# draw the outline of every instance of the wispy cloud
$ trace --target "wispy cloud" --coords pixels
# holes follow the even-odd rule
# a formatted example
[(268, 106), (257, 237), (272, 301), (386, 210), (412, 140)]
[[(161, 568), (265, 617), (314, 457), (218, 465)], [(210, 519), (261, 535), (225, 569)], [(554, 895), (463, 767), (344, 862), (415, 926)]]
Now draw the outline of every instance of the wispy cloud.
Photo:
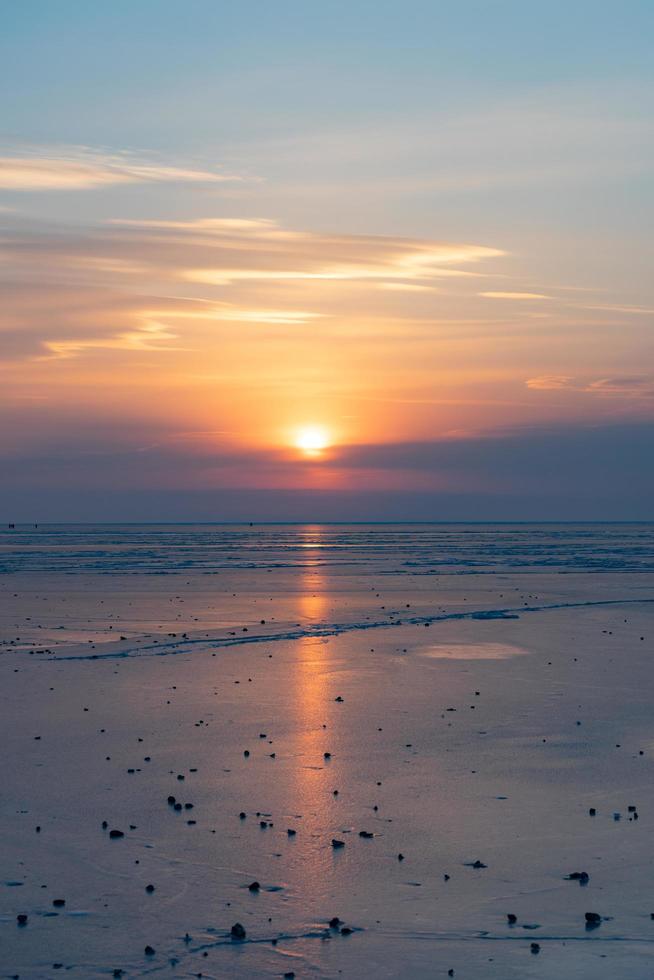
[(51, 356), (58, 358), (69, 358), (80, 354), (86, 351), (99, 349), (129, 351), (146, 351), (177, 350), (181, 349), (168, 343), (177, 337), (166, 326), (153, 322), (145, 322), (133, 330), (118, 333), (114, 335), (105, 337), (68, 340), (44, 340), (44, 346)]
[(584, 393), (596, 394), (621, 395), (633, 398), (642, 398), (649, 399), (654, 398), (654, 376), (616, 376), (591, 379), (577, 379), (571, 376), (556, 375), (529, 378), (525, 383), (527, 387), (533, 390), (565, 390)]
[(525, 300), (546, 300), (552, 298), (546, 294), (527, 292), (501, 291), (486, 291), (478, 294), (486, 298), (522, 301)]
[(54, 151), (44, 148), (25, 155), (0, 155), (0, 189), (14, 191), (62, 191), (95, 189), (118, 184), (143, 183), (176, 183), (183, 182), (212, 184), (228, 181), (241, 181), (242, 177), (213, 171), (142, 161), (125, 154), (100, 153), (82, 148), (70, 148)]
[(573, 380), (572, 377), (560, 375), (545, 375), (547, 376), (537, 377), (526, 380), (525, 384), (529, 388), (535, 390), (556, 390), (570, 387)]

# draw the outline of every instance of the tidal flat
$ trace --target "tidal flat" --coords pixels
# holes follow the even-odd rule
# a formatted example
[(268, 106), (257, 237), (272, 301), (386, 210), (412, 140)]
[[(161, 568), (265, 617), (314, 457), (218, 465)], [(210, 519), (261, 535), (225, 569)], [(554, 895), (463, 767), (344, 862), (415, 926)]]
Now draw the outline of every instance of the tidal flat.
[(27, 978), (181, 977), (412, 978), (615, 978), (644, 980), (654, 975), (654, 886), (651, 843), (654, 824), (654, 524), (590, 525), (323, 525), (20, 526), (0, 533), (0, 684), (3, 768), (0, 798), (0, 976)]

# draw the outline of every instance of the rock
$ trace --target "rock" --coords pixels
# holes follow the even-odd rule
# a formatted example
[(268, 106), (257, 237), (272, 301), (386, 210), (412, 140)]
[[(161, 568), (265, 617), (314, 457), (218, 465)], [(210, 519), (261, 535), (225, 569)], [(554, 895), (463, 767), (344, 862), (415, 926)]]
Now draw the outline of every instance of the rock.
[(400, 852), (399, 854), (398, 852), (397, 859), (399, 861), (403, 861), (404, 859), (404, 855)]
[(334, 839), (332, 839), (331, 844), (334, 849), (337, 849), (342, 848), (345, 846), (345, 842), (340, 840)]
[(28, 918), (27, 914), (22, 913), (17, 915), (16, 921), (19, 926), (24, 926), (27, 924)]
[(486, 864), (479, 860), (475, 860), (474, 862), (468, 862), (467, 865), (475, 869), (483, 869), (488, 868)]
[(585, 917), (586, 927), (595, 927), (601, 924), (602, 918), (598, 913), (592, 912), (586, 912)]
[(167, 801), (168, 805), (172, 806), (175, 804), (176, 800), (175, 796), (169, 795), (167, 799)]
[(260, 890), (260, 886), (259, 882), (255, 880), (248, 887), (251, 892), (257, 892)]
[(339, 917), (334, 917), (329, 920), (329, 927), (333, 929), (337, 929), (341, 925), (341, 921)]
[(340, 930), (340, 935), (345, 936), (347, 936), (351, 934), (353, 930), (347, 926), (343, 926)]
[(124, 837), (124, 833), (120, 830), (116, 829), (112, 829), (109, 833), (109, 837), (112, 839), (118, 839)]
[(155, 955), (155, 949), (149, 945), (146, 945), (144, 952), (146, 956), (151, 956)]
[(540, 950), (540, 945), (536, 942), (532, 942), (530, 945), (530, 949), (532, 954), (535, 955), (539, 954)]
[(363, 830), (359, 832), (359, 836), (362, 838), (367, 839), (371, 839), (375, 836), (372, 832), (368, 832), (368, 831)]
[(573, 872), (565, 876), (564, 875), (564, 880), (570, 880), (589, 881), (589, 875), (585, 872)]
[(517, 920), (517, 916), (514, 914), (509, 913), (508, 915), (507, 913), (507, 920), (509, 925), (513, 925), (516, 924)]
[(145, 889), (145, 890), (148, 894), (152, 894), (155, 890), (155, 886), (151, 884), (148, 884)]
[(246, 819), (247, 814), (243, 811), (242, 810), (239, 814), (239, 819), (243, 820)]
[(296, 831), (295, 829), (289, 828), (287, 830), (287, 835), (290, 837), (295, 836), (297, 832)]
[(232, 939), (236, 940), (241, 941), (245, 940), (246, 936), (246, 931), (241, 923), (235, 923), (231, 928), (230, 934)]
[(66, 903), (64, 899), (56, 899), (52, 902), (53, 906), (59, 908), (64, 907)]

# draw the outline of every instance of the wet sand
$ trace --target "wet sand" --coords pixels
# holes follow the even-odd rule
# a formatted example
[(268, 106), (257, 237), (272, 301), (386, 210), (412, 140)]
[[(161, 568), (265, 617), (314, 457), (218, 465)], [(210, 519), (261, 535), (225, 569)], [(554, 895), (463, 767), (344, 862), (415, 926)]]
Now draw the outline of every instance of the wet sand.
[[(114, 976), (233, 977), (393, 977), (538, 978), (648, 978), (654, 974), (654, 891), (651, 844), (654, 823), (653, 582), (650, 573), (502, 569), (499, 574), (409, 576), (359, 568), (346, 576), (311, 565), (300, 572), (235, 570), (212, 578), (192, 570), (168, 576), (20, 571), (0, 577), (0, 655), (3, 752), (0, 912), (1, 976), (90, 978)], [(244, 940), (230, 936), (236, 922), (245, 928)]]

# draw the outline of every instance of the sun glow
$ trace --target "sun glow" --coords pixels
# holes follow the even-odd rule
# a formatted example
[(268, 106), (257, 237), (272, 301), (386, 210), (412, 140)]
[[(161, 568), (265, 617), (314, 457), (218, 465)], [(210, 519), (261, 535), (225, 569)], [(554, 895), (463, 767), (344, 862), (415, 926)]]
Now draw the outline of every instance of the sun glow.
[(310, 425), (301, 428), (296, 431), (294, 442), (296, 447), (306, 455), (311, 456), (319, 456), (330, 444), (329, 434), (326, 429), (320, 426)]

